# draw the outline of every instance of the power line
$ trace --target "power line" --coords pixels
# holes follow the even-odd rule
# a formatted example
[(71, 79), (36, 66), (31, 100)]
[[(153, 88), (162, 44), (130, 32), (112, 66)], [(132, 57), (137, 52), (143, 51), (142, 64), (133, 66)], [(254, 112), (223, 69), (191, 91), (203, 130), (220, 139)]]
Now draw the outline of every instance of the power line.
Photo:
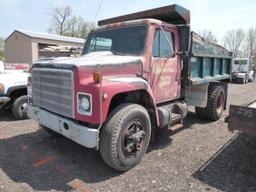
[(101, 0), (101, 1), (98, 8), (94, 18), (93, 21), (94, 24), (95, 22), (100, 10), (103, 3), (103, 0)]

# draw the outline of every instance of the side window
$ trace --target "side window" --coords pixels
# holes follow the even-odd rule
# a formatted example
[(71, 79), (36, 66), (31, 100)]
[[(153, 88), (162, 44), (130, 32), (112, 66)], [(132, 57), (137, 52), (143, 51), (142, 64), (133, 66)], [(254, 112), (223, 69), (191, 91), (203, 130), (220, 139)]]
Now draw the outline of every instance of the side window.
[(160, 32), (158, 29), (155, 34), (153, 45), (153, 52), (152, 50), (153, 54), (153, 57), (159, 57), (160, 53)]
[(169, 58), (174, 56), (174, 34), (170, 32), (165, 31), (164, 33), (162, 30), (157, 30), (155, 34), (153, 46), (153, 55), (154, 57), (158, 57)]

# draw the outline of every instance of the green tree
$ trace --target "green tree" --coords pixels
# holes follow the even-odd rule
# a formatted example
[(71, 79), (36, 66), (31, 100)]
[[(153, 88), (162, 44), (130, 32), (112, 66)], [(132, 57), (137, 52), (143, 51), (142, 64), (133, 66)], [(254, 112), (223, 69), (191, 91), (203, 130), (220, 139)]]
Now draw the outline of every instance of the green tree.
[(95, 27), (95, 25), (94, 24), (90, 22), (86, 22), (82, 17), (78, 16), (74, 16), (68, 21), (68, 25), (70, 28), (64, 35), (72, 37), (85, 38), (87, 36), (91, 29)]

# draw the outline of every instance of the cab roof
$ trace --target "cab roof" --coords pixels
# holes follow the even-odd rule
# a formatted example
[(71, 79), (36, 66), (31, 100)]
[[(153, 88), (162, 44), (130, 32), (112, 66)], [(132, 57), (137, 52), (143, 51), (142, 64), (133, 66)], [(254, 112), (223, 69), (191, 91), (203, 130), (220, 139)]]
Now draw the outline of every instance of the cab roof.
[(168, 23), (155, 19), (136, 19), (138, 20), (133, 20), (125, 21), (121, 22), (113, 23), (106, 25), (101, 26), (93, 30), (94, 31), (99, 31), (107, 29), (115, 28), (120, 27), (131, 26), (144, 25), (148, 25), (152, 24), (161, 25), (165, 24), (171, 26), (175, 26)]

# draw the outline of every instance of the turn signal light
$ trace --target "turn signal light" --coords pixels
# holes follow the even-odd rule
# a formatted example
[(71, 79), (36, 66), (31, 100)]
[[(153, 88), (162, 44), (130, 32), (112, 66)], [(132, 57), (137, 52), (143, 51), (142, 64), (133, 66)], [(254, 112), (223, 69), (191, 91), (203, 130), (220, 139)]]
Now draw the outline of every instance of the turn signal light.
[(102, 78), (102, 75), (100, 71), (94, 71), (93, 74), (93, 78), (94, 82), (98, 82), (97, 83), (101, 82)]
[(0, 83), (0, 94), (4, 93), (4, 85)]

